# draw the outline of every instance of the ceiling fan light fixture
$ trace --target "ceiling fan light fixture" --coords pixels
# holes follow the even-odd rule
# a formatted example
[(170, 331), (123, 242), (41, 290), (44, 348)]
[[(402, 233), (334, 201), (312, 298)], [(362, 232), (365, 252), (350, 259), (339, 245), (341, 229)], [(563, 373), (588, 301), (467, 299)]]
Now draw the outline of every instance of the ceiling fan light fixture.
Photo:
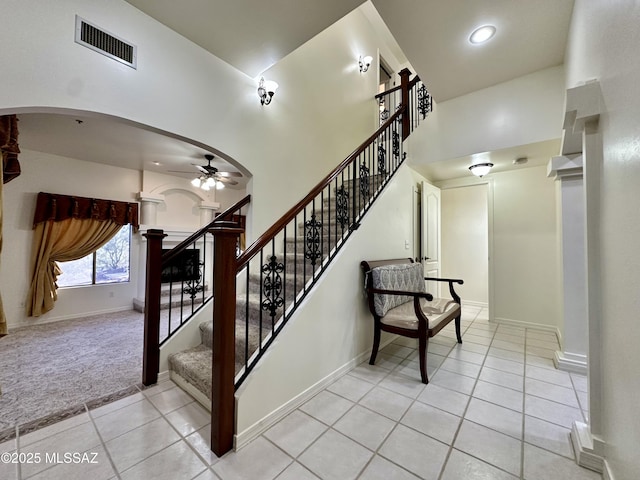
[(216, 184), (216, 180), (212, 177), (208, 177), (210, 178), (207, 178), (205, 183), (210, 187), (210, 188), (215, 186)]
[(225, 187), (224, 183), (220, 181), (216, 182), (216, 189), (219, 190), (224, 189)]
[(479, 177), (483, 177), (485, 175), (490, 171), (494, 164), (486, 162), (488, 163), (481, 163), (470, 166), (469, 169), (473, 174)]
[(194, 187), (198, 188), (202, 185), (201, 184), (200, 178), (194, 178), (191, 182), (191, 183)]
[(495, 35), (496, 31), (496, 27), (492, 25), (485, 25), (475, 29), (469, 37), (469, 42), (475, 45), (484, 43), (491, 39)]

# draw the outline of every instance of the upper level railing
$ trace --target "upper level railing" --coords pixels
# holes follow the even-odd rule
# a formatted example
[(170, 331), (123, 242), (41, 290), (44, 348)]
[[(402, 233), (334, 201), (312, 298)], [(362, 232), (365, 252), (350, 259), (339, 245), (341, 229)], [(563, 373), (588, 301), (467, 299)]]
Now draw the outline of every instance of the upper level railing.
[[(143, 383), (147, 385), (157, 382), (159, 351), (159, 347), (178, 331), (187, 321), (213, 298), (213, 261), (214, 237), (210, 232), (211, 228), (231, 220), (244, 228), (245, 211), (251, 196), (247, 196), (220, 214), (211, 222), (169, 250), (162, 250), (162, 239), (166, 236), (161, 230), (149, 230), (145, 235), (149, 243), (148, 247), (147, 276), (145, 303), (145, 321)], [(238, 242), (236, 250), (239, 256), (241, 246)]]

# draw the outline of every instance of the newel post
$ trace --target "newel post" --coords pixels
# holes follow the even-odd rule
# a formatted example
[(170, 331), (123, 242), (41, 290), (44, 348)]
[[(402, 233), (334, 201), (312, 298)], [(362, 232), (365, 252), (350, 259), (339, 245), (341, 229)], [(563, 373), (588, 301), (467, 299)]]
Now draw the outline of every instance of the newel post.
[(401, 83), (401, 93), (402, 97), (401, 102), (403, 110), (402, 117), (402, 140), (404, 141), (409, 136), (410, 130), (409, 100), (409, 78), (411, 74), (410, 70), (407, 68), (405, 68), (399, 72)]
[(220, 226), (212, 228), (208, 231), (214, 235), (214, 268), (213, 291), (214, 297), (212, 358), (212, 411), (211, 434), (211, 449), (219, 457), (233, 448), (233, 443), (235, 416), (235, 387), (234, 383), (235, 365), (236, 273), (237, 275), (236, 247), (239, 235), (244, 231), (232, 222), (221, 222)]
[(143, 235), (147, 240), (146, 274), (144, 328), (143, 374), (142, 383), (147, 386), (157, 383), (158, 378), (160, 354), (159, 347), (161, 281), (162, 259), (162, 240), (166, 235), (163, 230), (151, 229)]

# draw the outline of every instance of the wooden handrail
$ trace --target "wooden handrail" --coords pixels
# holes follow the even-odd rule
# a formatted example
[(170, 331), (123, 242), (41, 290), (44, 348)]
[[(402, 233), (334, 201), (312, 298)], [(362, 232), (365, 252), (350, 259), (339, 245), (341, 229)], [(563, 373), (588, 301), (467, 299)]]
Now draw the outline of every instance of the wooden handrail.
[(218, 223), (224, 220), (235, 212), (239, 210), (250, 202), (251, 195), (248, 195), (224, 211), (208, 224), (192, 234), (169, 251), (162, 255), (162, 263), (168, 263), (197, 239)]
[(250, 246), (243, 253), (237, 260), (237, 268), (239, 272), (253, 256), (257, 253), (283, 228), (292, 220), (335, 178), (359, 155), (370, 145), (398, 118), (402, 115), (403, 111), (399, 110), (392, 115), (383, 125), (333, 170), (321, 181), (301, 200), (287, 212), (278, 220)]
[(378, 99), (382, 97), (390, 94), (396, 91), (401, 89), (401, 86), (396, 86), (389, 89), (376, 95), (375, 96), (374, 98)]

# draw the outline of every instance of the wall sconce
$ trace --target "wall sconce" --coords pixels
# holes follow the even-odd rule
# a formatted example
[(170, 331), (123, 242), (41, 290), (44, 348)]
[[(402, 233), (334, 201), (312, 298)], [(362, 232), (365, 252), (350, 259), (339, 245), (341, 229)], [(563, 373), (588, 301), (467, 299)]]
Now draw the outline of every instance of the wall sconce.
[(263, 76), (260, 78), (258, 89), (258, 95), (260, 99), (262, 105), (269, 105), (271, 102), (273, 96), (278, 88), (278, 84), (273, 81), (265, 81)]
[(485, 175), (490, 171), (494, 164), (490, 163), (480, 163), (470, 166), (469, 169), (473, 174), (479, 177), (481, 177)]
[(365, 56), (364, 59), (361, 55), (359, 58), (359, 68), (361, 73), (366, 73), (368, 70), (370, 66), (372, 61), (372, 57), (370, 56)]

